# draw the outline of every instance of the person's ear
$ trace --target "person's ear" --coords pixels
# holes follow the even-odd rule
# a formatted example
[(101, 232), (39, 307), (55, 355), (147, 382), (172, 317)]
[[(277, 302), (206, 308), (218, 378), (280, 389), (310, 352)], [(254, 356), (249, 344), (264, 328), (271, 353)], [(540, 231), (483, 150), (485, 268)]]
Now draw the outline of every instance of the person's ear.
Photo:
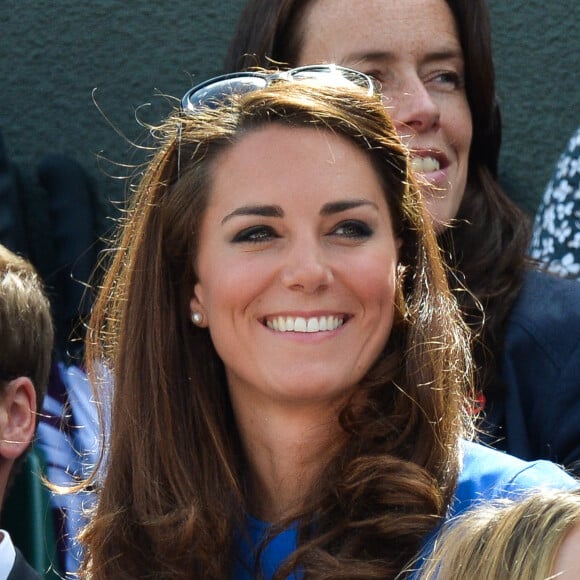
[(26, 377), (19, 377), (10, 381), (3, 391), (0, 401), (0, 456), (9, 459), (16, 459), (28, 449), (33, 439), (36, 426), (36, 392), (32, 381)]
[(208, 323), (203, 302), (203, 293), (199, 284), (195, 285), (194, 294), (190, 301), (190, 316), (191, 320), (194, 325), (203, 328), (208, 328)]

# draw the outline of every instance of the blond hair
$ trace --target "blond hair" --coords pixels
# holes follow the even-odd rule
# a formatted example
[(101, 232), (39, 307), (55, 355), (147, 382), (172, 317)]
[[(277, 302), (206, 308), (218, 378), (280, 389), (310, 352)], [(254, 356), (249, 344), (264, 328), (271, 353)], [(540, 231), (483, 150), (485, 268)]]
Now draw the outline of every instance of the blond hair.
[(554, 565), (558, 550), (566, 535), (575, 524), (580, 524), (580, 489), (572, 491), (556, 490), (541, 490), (518, 500), (506, 500), (478, 506), (445, 524), (435, 542), (435, 546), (418, 575), (416, 580), (449, 580), (457, 578), (468, 580), (494, 579), (545, 580), (552, 578)]

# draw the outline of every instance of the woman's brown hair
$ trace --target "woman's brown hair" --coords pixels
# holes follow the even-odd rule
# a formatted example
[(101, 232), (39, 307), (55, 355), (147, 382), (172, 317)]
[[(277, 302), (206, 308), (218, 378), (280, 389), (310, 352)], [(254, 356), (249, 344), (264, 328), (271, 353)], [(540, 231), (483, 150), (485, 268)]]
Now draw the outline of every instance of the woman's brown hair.
[[(480, 339), (474, 343), (474, 360), (477, 368), (476, 389), (485, 393), (499, 393), (504, 389), (499, 374), (507, 318), (522, 286), (530, 235), (529, 218), (509, 198), (498, 182), (498, 164), (501, 141), (501, 116), (496, 96), (490, 20), (486, 0), (445, 0), (454, 16), (465, 62), (465, 86), (473, 122), (473, 136), (470, 153), (468, 180), (464, 197), (456, 218), (456, 224), (442, 233), (439, 240), (451, 269), (454, 273), (450, 283), (462, 308), (467, 322)], [(278, 63), (295, 67), (300, 57), (304, 14), (315, 0), (249, 0), (239, 20), (238, 28), (230, 44), (225, 62), (225, 72)]]
[(330, 131), (348, 139), (367, 154), (382, 181), (397, 236), (404, 240), (400, 254), (397, 320), (385, 349), (359, 387), (366, 395), (348, 403), (337, 418), (346, 435), (346, 443), (322, 469), (303, 506), (283, 522), (272, 522), (277, 530), (298, 521), (299, 547), (275, 577), (280, 580), (299, 567), (307, 578), (393, 578), (414, 555), (446, 511), (454, 492), (459, 468), (458, 445), (469, 426), (464, 397), (471, 375), (469, 336), (447, 283), (436, 240), (409, 167), (407, 155), (379, 99), (354, 90), (315, 86), (301, 82), (278, 82), (263, 90), (236, 97), (216, 109), (203, 108), (193, 114), (176, 111), (154, 132), (160, 144), (142, 175), (111, 251), (108, 268), (91, 317), (87, 348), (90, 373), (95, 381), (103, 365), (111, 372), (112, 404), (96, 513), (83, 537), (87, 555), (83, 570), (93, 578), (225, 578), (231, 575), (237, 547), (235, 538), (243, 533), (246, 514), (246, 464), (229, 397), (223, 366), (212, 345), (208, 330), (196, 327), (190, 321), (189, 302), (197, 279), (195, 269), (199, 229), (216, 167), (223, 152), (249, 132), (272, 123)]

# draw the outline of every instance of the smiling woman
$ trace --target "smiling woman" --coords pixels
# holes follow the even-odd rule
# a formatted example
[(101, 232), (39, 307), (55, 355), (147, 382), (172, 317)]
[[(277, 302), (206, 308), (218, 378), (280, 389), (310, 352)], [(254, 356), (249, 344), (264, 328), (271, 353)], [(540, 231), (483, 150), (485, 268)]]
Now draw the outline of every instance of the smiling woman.
[[(270, 125), (247, 134), (220, 156), (209, 192), (209, 202), (201, 225), (197, 266), (198, 279), (190, 308), (202, 313), (224, 367), (238, 420), (254, 421), (257, 407), (267, 405), (269, 418), (282, 414), (275, 425), (285, 425), (283, 418), (289, 401), (305, 402), (309, 396), (318, 401), (321, 417), (333, 408), (329, 403), (341, 403), (350, 396), (387, 342), (393, 322), (398, 246), (381, 182), (368, 156), (344, 137), (313, 128)], [(280, 507), (279, 497), (271, 500)]]
[(537, 485), (572, 486), (574, 481), (552, 464), (529, 465), (462, 440), (472, 432), (467, 408), (471, 374), (468, 333), (449, 290), (437, 243), (407, 156), (368, 76), (338, 67), (326, 66), (272, 74), (258, 73), (215, 79), (187, 93), (182, 108), (152, 132), (161, 139), (156, 153), (144, 171), (117, 239), (90, 324), (88, 360), (94, 382), (104, 362), (114, 380), (112, 408), (97, 509), (83, 539), (88, 554), (83, 569), (92, 579), (193, 577), (206, 579), (393, 578), (405, 567), (452, 506), (459, 512), (479, 498)]

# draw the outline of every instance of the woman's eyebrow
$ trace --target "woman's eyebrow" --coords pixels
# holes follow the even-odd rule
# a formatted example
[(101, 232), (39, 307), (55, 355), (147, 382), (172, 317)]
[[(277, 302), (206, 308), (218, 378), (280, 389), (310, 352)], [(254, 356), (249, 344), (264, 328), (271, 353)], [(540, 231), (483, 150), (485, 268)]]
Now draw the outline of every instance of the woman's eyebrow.
[[(221, 223), (223, 224), (234, 217), (241, 216), (250, 216), (273, 217), (280, 218), (284, 217), (284, 211), (280, 206), (274, 205), (249, 205), (237, 208), (222, 219)], [(332, 202), (324, 204), (320, 211), (320, 215), (325, 216), (343, 212), (355, 208), (368, 205), (378, 209), (378, 206), (373, 202), (363, 199), (358, 199), (354, 200), (344, 200)]]
[(327, 216), (363, 206), (370, 206), (378, 210), (377, 204), (365, 199), (357, 199), (355, 200), (344, 200), (326, 203), (321, 209), (320, 214), (323, 216)]
[(351, 66), (362, 65), (369, 62), (384, 61), (394, 60), (395, 56), (393, 52), (381, 50), (367, 50), (363, 49), (345, 55), (341, 60), (341, 64), (347, 63)]
[(237, 208), (222, 219), (221, 223), (223, 224), (233, 217), (240, 216), (251, 216), (274, 217), (283, 217), (284, 213), (281, 207), (276, 205), (250, 205)]
[(463, 61), (463, 57), (462, 52), (460, 47), (455, 48), (451, 48), (434, 51), (427, 53), (424, 58), (424, 62), (438, 62), (449, 61), (454, 60)]
[[(347, 55), (340, 61), (351, 66), (363, 66), (370, 63), (385, 62), (395, 61), (397, 57), (395, 52), (384, 50), (361, 50)], [(460, 46), (450, 45), (436, 48), (430, 51), (424, 56), (423, 60), (429, 62), (434, 62), (458, 59), (462, 61), (463, 57), (462, 51)]]

